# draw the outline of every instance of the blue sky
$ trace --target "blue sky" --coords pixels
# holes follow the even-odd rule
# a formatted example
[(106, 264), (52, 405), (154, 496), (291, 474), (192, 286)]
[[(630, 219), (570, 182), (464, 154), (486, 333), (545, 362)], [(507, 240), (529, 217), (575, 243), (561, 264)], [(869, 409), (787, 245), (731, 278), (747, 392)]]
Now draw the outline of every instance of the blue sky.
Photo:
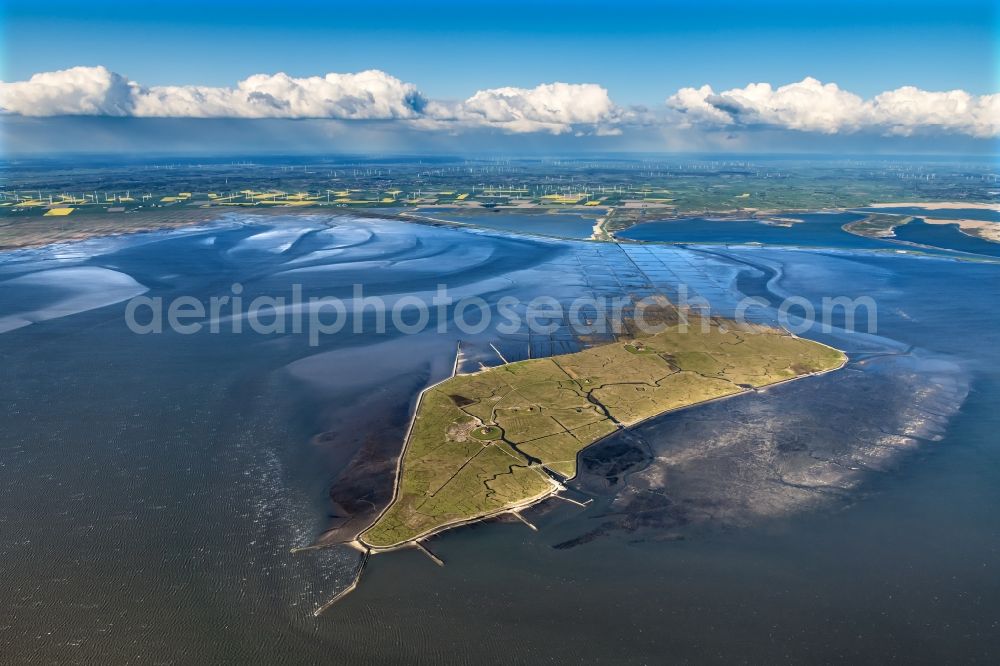
[(812, 76), (866, 95), (907, 84), (933, 90), (959, 88), (978, 94), (997, 91), (998, 30), (995, 2), (680, 2), (511, 2), (482, 4), (469, 2), (193, 2), (37, 1), (7, 0), (2, 78), (8, 81), (76, 65), (102, 65), (149, 85), (178, 84), (228, 85), (253, 73), (283, 71), (296, 76), (377, 68), (418, 84), (430, 96), (459, 99), (478, 89), (505, 85), (532, 86), (544, 81), (601, 82), (620, 103), (654, 103), (676, 88), (707, 83), (722, 89), (758, 81), (785, 83)]
[(907, 85), (930, 91), (961, 89), (975, 96), (997, 92), (1000, 51), (996, 2), (805, 2), (524, 2), (517, 0), (496, 4), (441, 2), (283, 2), (86, 2), (6, 0), (3, 7), (0, 79), (8, 82), (26, 80), (33, 74), (84, 65), (103, 66), (145, 86), (187, 85), (230, 86), (253, 74), (282, 72), (299, 77), (377, 69), (417, 86), (424, 97), (437, 100), (463, 100), (479, 90), (510, 86), (526, 88), (553, 81), (600, 84), (617, 105), (657, 107), (681, 88), (710, 84), (715, 92), (762, 81), (778, 86), (814, 77), (866, 98)]

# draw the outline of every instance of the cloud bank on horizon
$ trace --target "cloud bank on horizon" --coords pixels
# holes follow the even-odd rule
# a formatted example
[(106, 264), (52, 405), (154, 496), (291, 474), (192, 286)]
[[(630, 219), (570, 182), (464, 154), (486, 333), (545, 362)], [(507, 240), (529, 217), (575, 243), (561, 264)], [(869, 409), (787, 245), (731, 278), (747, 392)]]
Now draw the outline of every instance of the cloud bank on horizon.
[(379, 70), (298, 78), (282, 73), (253, 75), (230, 87), (179, 85), (146, 87), (104, 67), (79, 67), (36, 74), (26, 81), (0, 82), (0, 112), (30, 117), (91, 116), (150, 118), (330, 119), (402, 122), (415, 129), (460, 131), (465, 128), (490, 127), (509, 133), (528, 133), (616, 135), (629, 125), (662, 125), (680, 128), (731, 129), (767, 128), (824, 134), (871, 132), (885, 135), (956, 134), (982, 139), (1000, 137), (1000, 94), (976, 96), (961, 90), (934, 92), (906, 86), (884, 92), (867, 100), (836, 85), (811, 78), (775, 88), (770, 83), (757, 83), (716, 93), (710, 85), (679, 89), (658, 110), (615, 105), (606, 88), (594, 83), (545, 83), (532, 88), (504, 87), (477, 91), (464, 101), (429, 100), (412, 84)]
[(933, 130), (958, 133), (980, 138), (1000, 137), (1000, 94), (975, 96), (961, 90), (931, 92), (908, 86), (884, 92), (868, 101), (832, 83), (824, 84), (810, 76), (801, 81), (775, 88), (768, 83), (757, 83), (717, 93), (708, 84), (698, 88), (683, 88), (666, 100), (669, 106), (684, 115), (689, 123), (723, 126), (764, 126), (828, 134), (872, 129), (889, 134), (907, 136), (919, 131)]

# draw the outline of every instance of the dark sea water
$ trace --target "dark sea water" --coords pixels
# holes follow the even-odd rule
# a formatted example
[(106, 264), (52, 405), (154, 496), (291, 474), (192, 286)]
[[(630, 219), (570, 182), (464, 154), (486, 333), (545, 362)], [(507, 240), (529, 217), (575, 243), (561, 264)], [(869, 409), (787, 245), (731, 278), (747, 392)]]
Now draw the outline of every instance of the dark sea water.
[(788, 226), (766, 224), (758, 220), (711, 219), (698, 217), (646, 222), (617, 233), (620, 237), (632, 240), (686, 243), (710, 243), (731, 244), (762, 243), (770, 245), (784, 245), (826, 247), (841, 247), (863, 249), (894, 249), (900, 247), (892, 242), (858, 236), (842, 230), (843, 225), (865, 217), (855, 213), (815, 213), (803, 214), (795, 213), (787, 216), (802, 221)]
[(970, 236), (960, 231), (957, 225), (928, 224), (918, 218), (895, 229), (895, 237), (901, 240), (937, 247), (996, 257), (1000, 257), (1000, 243), (993, 242)]
[[(734, 244), (763, 244), (775, 246), (785, 246), (874, 250), (914, 250), (933, 253), (954, 251), (990, 256), (1000, 256), (1000, 244), (962, 234), (954, 225), (928, 225), (918, 219), (895, 229), (895, 240), (863, 237), (843, 230), (843, 225), (863, 218), (862, 214), (846, 212), (842, 213), (796, 213), (788, 215), (802, 221), (788, 226), (777, 226), (750, 219), (745, 220), (690, 218), (645, 222), (616, 234), (623, 239), (652, 242)], [(935, 218), (938, 213), (977, 213), (976, 219), (992, 219), (995, 211), (932, 211)], [(911, 214), (910, 209), (878, 209), (884, 211)], [(944, 215), (940, 217), (960, 219), (964, 215)]]
[(947, 209), (931, 209), (919, 207), (879, 207), (877, 208), (861, 208), (862, 211), (888, 213), (945, 219), (970, 219), (1000, 222), (1000, 212), (991, 209), (969, 208)]
[[(234, 218), (211, 226), (7, 253), (0, 257), (0, 350), (4, 363), (0, 457), (0, 651), (6, 663), (400, 663), (507, 663), (819, 662), (995, 663), (1000, 652), (1000, 414), (999, 265), (849, 249), (596, 244), (350, 218)], [(669, 293), (681, 285), (729, 315), (745, 293), (772, 303), (752, 315), (769, 322), (781, 297), (871, 296), (877, 303), (877, 331), (845, 333), (841, 316), (804, 334), (848, 350), (852, 361), (844, 370), (662, 417), (586, 451), (570, 492), (588, 507), (550, 500), (526, 513), (539, 532), (515, 522), (492, 522), (441, 534), (428, 544), (447, 564), (440, 568), (415, 550), (372, 557), (358, 589), (317, 619), (311, 612), (351, 581), (360, 556), (344, 546), (291, 555), (291, 547), (309, 545), (335, 518), (331, 487), (346, 495), (360, 456), (400, 446), (417, 391), (450, 374), (460, 338), (464, 371), (498, 363), (491, 342), (515, 359), (571, 351), (578, 345), (564, 327), (549, 335), (437, 332), (435, 327), (418, 335), (352, 333), (349, 327), (309, 347), (305, 334), (236, 334), (225, 319), (218, 333), (136, 335), (124, 325), (126, 300), (138, 294), (155, 297), (231, 295), (236, 281), (246, 302), (260, 295), (289, 295), (296, 283), (308, 294), (351, 298), (355, 282), (390, 302), (406, 294), (432, 294), (438, 284), (494, 304), (503, 296), (518, 297)], [(373, 469), (370, 483), (385, 483), (387, 470)]]

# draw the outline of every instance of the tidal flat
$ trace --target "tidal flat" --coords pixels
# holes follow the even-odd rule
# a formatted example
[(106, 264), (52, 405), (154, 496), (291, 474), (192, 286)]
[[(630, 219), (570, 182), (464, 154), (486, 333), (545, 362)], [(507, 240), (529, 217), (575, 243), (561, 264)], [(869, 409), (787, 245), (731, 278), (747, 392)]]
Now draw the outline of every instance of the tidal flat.
[[(693, 658), (712, 645), (722, 659), (838, 658), (985, 660), (995, 654), (1000, 542), (1000, 454), (993, 435), (1000, 427), (1000, 357), (996, 343), (999, 266), (847, 249), (591, 243), (351, 217), (230, 215), (212, 224), (7, 252), (0, 255), (0, 319), (23, 324), (0, 334), (7, 379), (0, 387), (5, 423), (0, 471), (0, 555), (7, 566), (0, 588), (3, 651), (27, 660), (236, 661), (253, 657), (279, 662), (366, 659), (460, 664), (504, 652), (516, 660), (565, 659), (627, 663)], [(495, 332), (356, 335), (348, 328), (310, 347), (304, 334), (134, 334), (123, 323), (130, 295), (209, 298), (241, 283), (244, 298), (288, 293), (297, 282), (310, 294), (350, 298), (355, 282), (388, 299), (433, 291), (440, 282), (494, 304), (502, 297), (677, 294), (678, 284), (707, 299), (719, 316), (730, 316), (744, 293), (775, 303), (790, 294), (818, 303), (824, 296), (877, 296), (877, 332), (852, 335), (841, 324), (802, 334), (848, 352), (846, 369), (654, 419), (586, 451), (570, 491), (587, 506), (547, 502), (526, 513), (537, 533), (516, 522), (489, 522), (439, 535), (430, 545), (447, 565), (439, 568), (414, 550), (382, 555), (370, 561), (360, 588), (317, 619), (312, 612), (352, 581), (361, 556), (345, 546), (290, 553), (334, 533), (355, 534), (390, 497), (396, 463), (417, 393), (454, 371), (456, 344), (463, 340), (459, 372), (499, 363), (493, 344), (510, 361), (578, 351), (583, 345), (566, 325), (546, 335)]]

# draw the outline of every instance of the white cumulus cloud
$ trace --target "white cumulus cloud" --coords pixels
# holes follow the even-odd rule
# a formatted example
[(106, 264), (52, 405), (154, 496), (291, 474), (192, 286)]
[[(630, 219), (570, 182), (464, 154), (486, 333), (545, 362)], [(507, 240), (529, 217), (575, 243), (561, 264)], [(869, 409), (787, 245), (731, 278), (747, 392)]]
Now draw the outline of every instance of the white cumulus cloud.
[(239, 82), (235, 88), (195, 86), (165, 86), (142, 89), (136, 96), (135, 115), (151, 117), (321, 118), (347, 119), (351, 120), (411, 118), (419, 114), (425, 102), (416, 87), (379, 70), (369, 70), (364, 72), (297, 78), (281, 73), (271, 75), (257, 74)]
[(12, 82), (0, 82), (0, 108), (5, 112), (29, 116), (80, 115), (100, 115), (121, 116), (132, 115), (136, 86), (123, 77), (103, 67), (74, 67), (66, 70), (35, 74), (28, 81)]
[(686, 87), (681, 89), (667, 100), (668, 105), (685, 114), (687, 120), (693, 123), (704, 123), (725, 125), (732, 123), (732, 118), (727, 112), (715, 107), (708, 99), (715, 95), (710, 85), (704, 85), (699, 88)]
[(557, 134), (569, 131), (574, 125), (599, 125), (616, 122), (622, 114), (611, 100), (606, 89), (596, 84), (571, 84), (558, 82), (539, 85), (534, 88), (505, 87), (478, 91), (459, 106), (455, 114), (457, 119), (493, 126), (512, 132), (546, 131)]
[(942, 130), (959, 132), (982, 138), (1000, 136), (1000, 94), (975, 96), (961, 90), (942, 92), (929, 92), (910, 86), (906, 86), (877, 95), (871, 102), (871, 113), (874, 122), (895, 134), (909, 135), (919, 128), (937, 128)]
[(547, 83), (533, 88), (505, 87), (478, 91), (463, 102), (427, 101), (415, 86), (378, 70), (298, 78), (282, 73), (253, 75), (230, 87), (175, 85), (146, 87), (104, 67), (79, 67), (34, 75), (28, 81), (0, 82), (0, 111), (27, 116), (77, 115), (190, 118), (311, 118), (347, 120), (402, 120), (417, 128), (443, 128), (494, 127), (507, 132), (549, 132), (557, 135), (587, 126), (586, 133), (614, 134), (616, 124), (629, 115), (612, 102), (606, 89), (596, 84)]
[(532, 88), (504, 87), (479, 90), (463, 101), (426, 100), (415, 85), (378, 70), (297, 78), (284, 73), (252, 75), (231, 87), (176, 85), (146, 87), (106, 67), (79, 67), (36, 74), (26, 81), (0, 82), (0, 112), (28, 116), (59, 116), (68, 115), (194, 118), (274, 118), (356, 120), (397, 120), (412, 128), (458, 131), (484, 127), (511, 133), (539, 132), (604, 136), (620, 135), (622, 127), (648, 125), (683, 127), (764, 127), (829, 134), (869, 131), (902, 136), (925, 133), (958, 133), (980, 138), (1000, 137), (1000, 94), (977, 96), (961, 90), (934, 92), (906, 86), (865, 99), (836, 85), (811, 78), (778, 87), (763, 82), (717, 92), (710, 85), (680, 89), (666, 101), (673, 114), (653, 114), (644, 108), (622, 108), (613, 102), (606, 88), (594, 83), (545, 83)]
[(79, 67), (34, 75), (27, 81), (0, 84), (0, 107), (6, 112), (29, 116), (82, 115), (100, 115), (150, 117), (302, 118), (373, 119), (413, 118), (419, 115), (425, 103), (416, 86), (377, 70), (301, 78), (291, 77), (284, 73), (254, 75), (231, 87), (187, 86), (159, 86), (145, 87), (105, 68), (100, 67)]
[(825, 84), (808, 76), (802, 81), (774, 88), (768, 83), (755, 83), (717, 93), (709, 86), (681, 89), (667, 100), (668, 106), (682, 114), (688, 124), (763, 126), (829, 134), (870, 130), (891, 134), (909, 135), (919, 132), (953, 132), (984, 138), (1000, 135), (1000, 95), (974, 96), (964, 91), (930, 92), (909, 86), (881, 93), (868, 101), (832, 83)]

